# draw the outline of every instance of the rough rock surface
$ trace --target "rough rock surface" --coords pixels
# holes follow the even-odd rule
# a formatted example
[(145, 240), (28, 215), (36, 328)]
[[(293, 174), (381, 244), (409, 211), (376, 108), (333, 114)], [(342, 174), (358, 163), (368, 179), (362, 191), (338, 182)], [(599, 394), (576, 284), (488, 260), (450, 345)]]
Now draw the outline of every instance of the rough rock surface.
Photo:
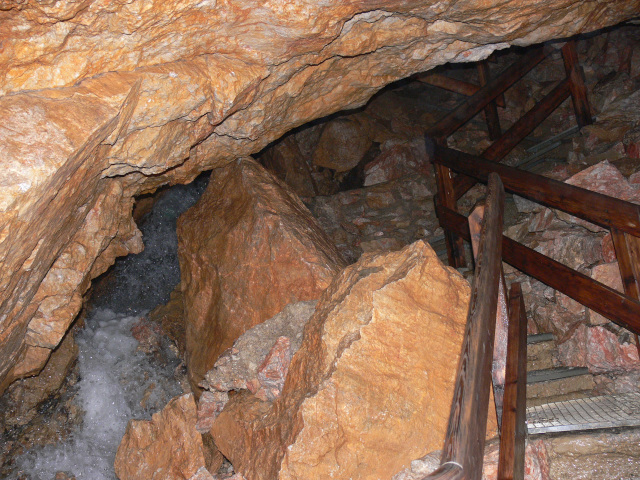
[[(202, 386), (206, 389), (198, 401), (198, 430), (204, 433), (209, 431), (213, 422), (228, 400), (230, 391), (249, 390), (263, 400), (274, 400), (282, 390), (291, 357), (300, 348), (304, 327), (315, 310), (316, 301), (290, 303), (280, 313), (248, 330), (228, 349), (218, 359), (211, 370), (206, 373)], [(283, 349), (287, 357), (286, 368), (282, 362), (276, 362), (276, 378), (278, 382), (276, 386), (277, 393), (268, 391), (268, 387), (272, 385), (273, 376), (269, 378), (261, 372), (268, 371), (269, 364), (268, 359), (275, 352), (283, 353)], [(286, 347), (278, 349), (278, 345), (285, 343), (282, 339), (286, 339)]]
[[(320, 4), (311, 2), (170, 0), (163, 2), (147, 2), (0, 0), (0, 113), (3, 119), (0, 129), (0, 259), (0, 392), (14, 379), (37, 372), (77, 312), (80, 297), (92, 277), (112, 263), (114, 256), (138, 250), (141, 246), (131, 221), (131, 198), (170, 183), (191, 181), (198, 172), (260, 150), (292, 128), (342, 109), (360, 106), (384, 85), (448, 61), (472, 61), (513, 44), (524, 45), (593, 30), (637, 16), (639, 0), (596, 2), (563, 0), (550, 9), (547, 4), (531, 0), (515, 0), (507, 6), (449, 0), (436, 4), (430, 1)], [(56, 303), (36, 317), (41, 300), (54, 296)], [(62, 275), (63, 281), (56, 281), (55, 293), (42, 281)], [(90, 233), (91, 213), (98, 216), (99, 229)], [(55, 334), (40, 340), (50, 321)]]
[(251, 159), (241, 159), (214, 171), (208, 188), (197, 204), (180, 217), (178, 224), (179, 251), (186, 326), (186, 358), (190, 382), (196, 387), (221, 354), (248, 329), (272, 317), (290, 303), (299, 301), (317, 299), (344, 264), (340, 255), (302, 203), (288, 188)]
[(196, 406), (192, 393), (172, 399), (162, 411), (154, 414), (151, 420), (131, 420), (117, 452), (114, 466), (117, 476), (122, 480), (188, 480), (193, 476), (200, 480), (208, 477), (195, 475), (205, 464), (202, 437), (195, 429), (196, 417)]
[(444, 437), (465, 323), (470, 290), (467, 282), (454, 270), (443, 266), (431, 248), (422, 242), (417, 242), (399, 251), (382, 254), (366, 254), (339, 275), (323, 295), (306, 327), (302, 345), (293, 358), (282, 395), (271, 404), (244, 393), (233, 396), (214, 423), (211, 432), (220, 450), (245, 477), (254, 479), (353, 478), (369, 479), (389, 478), (415, 458), (441, 446)]

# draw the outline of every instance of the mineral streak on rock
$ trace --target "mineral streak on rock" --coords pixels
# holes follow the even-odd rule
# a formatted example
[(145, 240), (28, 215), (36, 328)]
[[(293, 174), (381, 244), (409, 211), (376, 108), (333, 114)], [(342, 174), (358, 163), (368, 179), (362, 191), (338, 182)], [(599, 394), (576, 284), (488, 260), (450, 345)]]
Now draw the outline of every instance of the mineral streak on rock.
[[(470, 290), (467, 282), (455, 270), (443, 266), (431, 248), (422, 242), (417, 242), (400, 251), (383, 254), (366, 254), (355, 264), (346, 268), (324, 293), (305, 329), (302, 345), (292, 360), (282, 394), (272, 404), (246, 392), (233, 396), (213, 424), (211, 432), (220, 450), (245, 477), (255, 479), (357, 478), (366, 479), (390, 478), (413, 460), (441, 446), (445, 435), (457, 366), (465, 326)], [(494, 416), (488, 430), (495, 431)]]
[(640, 0), (597, 1), (563, 0), (552, 5), (532, 0), (515, 0), (495, 5), (477, 1), (341, 2), (189, 0), (151, 2), (0, 0), (0, 162), (0, 392), (15, 378), (38, 372), (79, 309), (79, 300), (93, 278), (112, 263), (115, 256), (139, 250), (141, 245), (131, 218), (132, 196), (150, 192), (162, 185), (191, 181), (198, 173), (259, 150), (294, 127), (342, 109), (360, 106), (384, 85), (445, 62), (475, 61), (510, 45), (525, 45), (597, 29), (637, 16)]

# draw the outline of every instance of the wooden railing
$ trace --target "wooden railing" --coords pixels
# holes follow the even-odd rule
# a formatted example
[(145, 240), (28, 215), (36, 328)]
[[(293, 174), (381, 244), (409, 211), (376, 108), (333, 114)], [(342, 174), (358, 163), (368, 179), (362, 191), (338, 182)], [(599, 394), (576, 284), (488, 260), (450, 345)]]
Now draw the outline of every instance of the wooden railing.
[[(622, 275), (626, 289), (626, 295), (506, 237), (502, 236), (502, 255), (505, 262), (568, 296), (636, 334), (640, 333), (640, 303), (637, 299), (638, 269), (640, 262), (640, 206), (558, 181), (437, 145), (434, 148), (434, 162), (449, 169), (470, 176), (479, 181), (486, 182), (492, 173), (497, 173), (503, 181), (505, 190), (537, 202), (548, 207), (557, 209), (609, 229), (612, 233)], [(450, 208), (439, 204), (437, 211), (440, 223), (444, 229), (470, 241), (467, 219)]]
[(491, 383), (491, 369), (495, 330), (501, 263), (501, 258), (504, 199), (504, 190), (498, 175), (491, 175), (489, 179), (489, 189), (476, 266), (467, 322), (447, 431), (440, 468), (426, 478), (431, 479), (460, 479), (479, 480), (481, 477)]

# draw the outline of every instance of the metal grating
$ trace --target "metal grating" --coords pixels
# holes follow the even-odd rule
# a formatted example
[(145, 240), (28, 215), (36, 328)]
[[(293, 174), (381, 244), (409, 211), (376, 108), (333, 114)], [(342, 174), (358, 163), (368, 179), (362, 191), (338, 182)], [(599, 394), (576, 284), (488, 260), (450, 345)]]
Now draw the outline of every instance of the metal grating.
[(557, 402), (527, 408), (526, 412), (528, 432), (532, 434), (596, 429), (629, 426), (640, 426), (640, 393), (623, 394), (602, 396)]

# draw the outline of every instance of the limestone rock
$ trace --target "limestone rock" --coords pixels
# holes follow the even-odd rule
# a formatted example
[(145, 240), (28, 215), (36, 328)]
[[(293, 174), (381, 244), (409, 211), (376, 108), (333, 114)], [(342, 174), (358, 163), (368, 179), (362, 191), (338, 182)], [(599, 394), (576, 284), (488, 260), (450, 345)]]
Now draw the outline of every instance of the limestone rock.
[(324, 293), (306, 327), (302, 345), (293, 358), (282, 395), (272, 403), (242, 393), (233, 397), (214, 423), (211, 432), (220, 450), (245, 477), (254, 479), (353, 478), (370, 479), (389, 478), (416, 458), (440, 447), (444, 439), (469, 300), (469, 285), (455, 270), (443, 266), (431, 248), (422, 242), (417, 242), (400, 251), (383, 254), (366, 254), (355, 264), (345, 269)]
[[(315, 309), (316, 301), (290, 303), (280, 313), (248, 330), (228, 349), (218, 359), (212, 369), (208, 371), (202, 384), (205, 389), (198, 402), (198, 430), (202, 433), (208, 432), (214, 420), (222, 410), (229, 399), (228, 391), (248, 390), (265, 400), (274, 400), (282, 389), (291, 357), (301, 346), (303, 329)], [(277, 384), (272, 383), (273, 378), (267, 375), (271, 364), (279, 368), (275, 369)], [(285, 354), (286, 361), (273, 362), (272, 359), (279, 360), (277, 353)], [(275, 387), (277, 392), (269, 391)]]
[(195, 475), (205, 464), (202, 437), (195, 429), (196, 415), (196, 406), (192, 393), (172, 399), (162, 411), (154, 414), (151, 420), (131, 420), (128, 426), (117, 452), (114, 467), (119, 480), (188, 480), (193, 477), (200, 480), (208, 477)]
[(338, 172), (345, 172), (355, 167), (360, 161), (370, 147), (371, 143), (366, 126), (359, 122), (355, 118), (343, 117), (327, 123), (324, 128), (320, 137), (313, 159), (314, 164), (323, 167), (332, 169)]
[(420, 138), (410, 143), (387, 142), (382, 148), (382, 153), (371, 162), (365, 166), (365, 175), (364, 186), (369, 186), (400, 178), (406, 175), (415, 174), (419, 174), (428, 177), (433, 176), (433, 171), (424, 144), (424, 140)]
[(211, 181), (205, 193), (194, 207), (181, 216), (178, 222), (179, 251), (186, 324), (186, 356), (190, 382), (196, 387), (221, 354), (245, 331), (280, 312), (289, 303), (317, 298), (345, 263), (299, 199), (284, 185), (252, 160), (243, 159), (213, 172)]
[[(367, 2), (320, 4), (306, 2), (185, 0), (150, 2), (0, 0), (0, 117), (0, 187), (0, 392), (15, 378), (35, 373), (45, 364), (52, 346), (77, 314), (80, 298), (95, 272), (107, 268), (116, 256), (141, 249), (131, 219), (132, 197), (154, 191), (162, 185), (191, 181), (198, 173), (258, 151), (293, 128), (340, 110), (360, 107), (382, 87), (445, 62), (475, 61), (510, 45), (525, 45), (594, 30), (638, 16), (639, 0), (615, 0), (611, 2), (566, 1), (551, 8), (544, 2), (520, 0), (511, 7), (446, 0), (442, 3), (419, 1), (371, 4)], [(35, 316), (55, 277), (66, 274), (66, 279), (39, 317)], [(93, 221), (88, 214), (94, 207), (101, 228), (84, 237)], [(62, 255), (69, 255), (63, 269), (52, 269)], [(40, 286), (48, 275), (50, 285)]]

